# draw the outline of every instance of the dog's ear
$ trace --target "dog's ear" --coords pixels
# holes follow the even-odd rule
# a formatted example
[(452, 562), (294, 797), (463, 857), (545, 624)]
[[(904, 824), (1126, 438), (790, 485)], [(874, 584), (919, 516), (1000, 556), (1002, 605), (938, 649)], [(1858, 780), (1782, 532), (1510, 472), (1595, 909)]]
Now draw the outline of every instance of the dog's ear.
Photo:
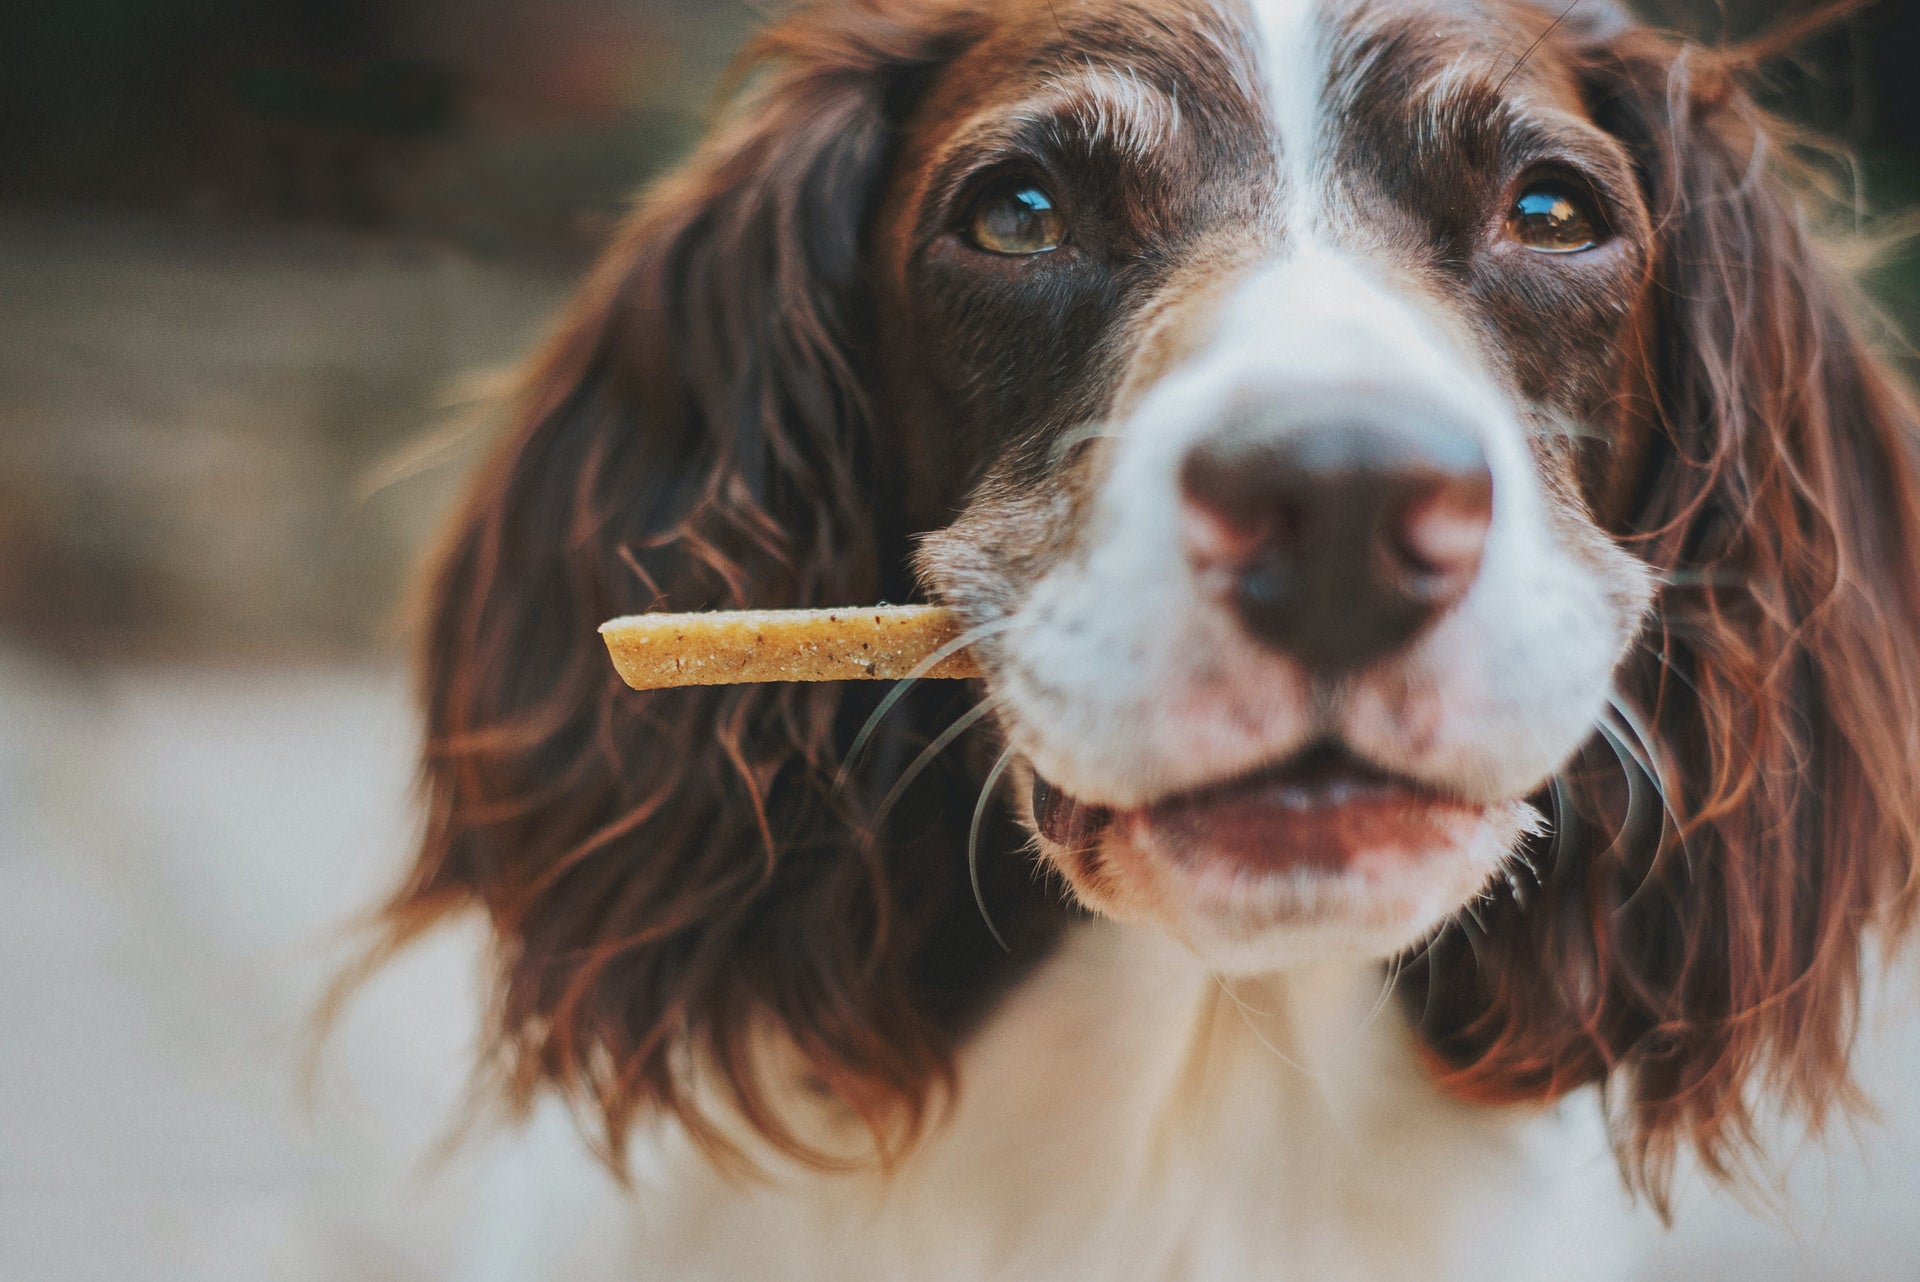
[[(432, 577), (421, 653), (427, 826), (412, 878), (385, 912), (391, 948), (463, 905), (482, 905), (495, 929), (492, 1059), (518, 1103), (552, 1085), (603, 1123), (608, 1155), (617, 1160), (632, 1122), (655, 1111), (676, 1114), (718, 1157), (738, 1154), (730, 1139), (755, 1131), (798, 1155), (820, 1156), (769, 1100), (767, 1050), (891, 1136), (947, 1071), (951, 1032), (939, 967), (962, 967), (989, 935), (973, 916), (962, 852), (870, 837), (871, 787), (832, 787), (843, 747), (877, 694), (821, 685), (630, 693), (616, 681), (595, 628), (608, 617), (648, 610), (858, 604), (910, 596), (909, 544), (887, 513), (887, 444), (870, 429), (864, 369), (870, 320), (862, 291), (863, 237), (906, 95), (965, 36), (916, 16), (931, 6), (871, 1), (801, 12), (763, 38), (744, 65), (742, 98), (690, 162), (659, 186), (623, 230), (532, 373), (514, 425), (482, 471)], [(965, 833), (967, 821), (922, 808), (920, 829)], [(964, 938), (929, 941), (956, 921), (972, 922)]]
[(1691, 1144), (1710, 1173), (1731, 1178), (1755, 1156), (1757, 1096), (1815, 1125), (1851, 1095), (1847, 1066), (1859, 995), (1863, 934), (1900, 931), (1914, 913), (1915, 837), (1920, 821), (1920, 516), (1912, 406), (1862, 337), (1858, 300), (1811, 235), (1779, 134), (1736, 83), (1737, 62), (1633, 30), (1590, 50), (1594, 114), (1637, 155), (1659, 239), (1643, 357), (1645, 466), (1629, 501), (1630, 543), (1663, 577), (1650, 630), (1617, 677), (1618, 702), (1596, 740), (1547, 796), (1558, 832), (1532, 852), (1534, 871), (1450, 928), (1411, 966), (1407, 994), (1453, 1085), (1478, 1098), (1538, 1098), (1604, 1080), (1628, 1176), (1662, 1203), (1676, 1150)]

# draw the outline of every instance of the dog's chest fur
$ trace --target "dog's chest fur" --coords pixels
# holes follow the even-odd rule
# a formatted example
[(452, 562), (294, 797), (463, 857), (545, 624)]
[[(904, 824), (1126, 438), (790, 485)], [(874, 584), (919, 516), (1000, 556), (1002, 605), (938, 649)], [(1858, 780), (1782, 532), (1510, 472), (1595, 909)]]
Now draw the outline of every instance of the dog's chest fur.
[[(1157, 933), (1101, 923), (1081, 927), (970, 1045), (961, 1066), (962, 1095), (926, 1141), (887, 1182), (874, 1175), (777, 1174), (770, 1183), (728, 1182), (673, 1138), (638, 1153), (621, 1250), (634, 1278), (1313, 1280), (1623, 1277), (1633, 1234), (1630, 1214), (1598, 1125), (1598, 1104), (1582, 1095), (1555, 1110), (1483, 1110), (1438, 1095), (1416, 1061), (1395, 1004), (1383, 1002), (1375, 966), (1329, 966), (1230, 991)], [(529, 1227), (527, 1184), (502, 1185), (500, 1209), (524, 1240), (564, 1238), (576, 1249), (606, 1224), (560, 1226), (569, 1216)], [(549, 1260), (569, 1255), (566, 1241), (552, 1241)], [(533, 1201), (554, 1208), (554, 1185)]]

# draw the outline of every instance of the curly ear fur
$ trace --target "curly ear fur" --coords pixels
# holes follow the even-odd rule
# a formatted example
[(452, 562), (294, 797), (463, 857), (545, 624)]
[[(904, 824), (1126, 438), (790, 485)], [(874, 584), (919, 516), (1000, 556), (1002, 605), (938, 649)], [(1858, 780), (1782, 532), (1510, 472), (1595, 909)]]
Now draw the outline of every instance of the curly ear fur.
[(1858, 1004), (1863, 927), (1897, 933), (1913, 916), (1920, 798), (1920, 490), (1916, 489), (1912, 406), (1860, 336), (1856, 301), (1813, 243), (1773, 127), (1734, 82), (1738, 64), (1636, 29), (1589, 51), (1595, 116), (1638, 154), (1660, 241), (1639, 397), (1646, 454), (1628, 510), (1632, 541), (1665, 578), (1648, 635), (1618, 677), (1619, 713), (1546, 798), (1559, 834), (1530, 854), (1536, 881), (1503, 889), (1409, 964), (1405, 992), (1453, 1086), (1480, 1099), (1542, 1098), (1605, 1080), (1629, 1179), (1664, 1206), (1675, 1152), (1690, 1144), (1716, 1177), (1737, 1175), (1757, 1153), (1754, 1086), (1814, 1127), (1852, 1092), (1846, 1067)]
[[(479, 903), (495, 926), (493, 1061), (521, 1107), (549, 1083), (595, 1117), (616, 1165), (632, 1122), (656, 1111), (673, 1114), (718, 1157), (739, 1157), (737, 1122), (797, 1156), (827, 1160), (773, 1102), (767, 1048), (891, 1142), (910, 1136), (997, 959), (973, 904), (962, 846), (975, 796), (970, 778), (935, 768), (879, 834), (870, 817), (889, 765), (954, 717), (955, 694), (921, 693), (889, 720), (872, 768), (833, 788), (844, 748), (878, 696), (836, 684), (630, 693), (614, 677), (595, 629), (607, 617), (646, 610), (858, 604), (913, 596), (906, 539), (885, 510), (890, 452), (868, 417), (861, 236), (891, 142), (890, 106), (962, 34), (901, 16), (914, 7), (875, 0), (785, 22), (749, 54), (747, 94), (707, 145), (633, 216), (533, 372), (512, 428), (483, 470), (434, 574), (420, 666), (428, 732), (424, 769), (428, 824), (412, 878), (384, 912), (390, 950), (462, 906)], [(1027, 874), (1005, 858), (995, 864), (1010, 893)], [(1002, 826), (992, 849), (1004, 855), (1024, 842)], [(694, 1098), (690, 1066), (722, 1091)]]

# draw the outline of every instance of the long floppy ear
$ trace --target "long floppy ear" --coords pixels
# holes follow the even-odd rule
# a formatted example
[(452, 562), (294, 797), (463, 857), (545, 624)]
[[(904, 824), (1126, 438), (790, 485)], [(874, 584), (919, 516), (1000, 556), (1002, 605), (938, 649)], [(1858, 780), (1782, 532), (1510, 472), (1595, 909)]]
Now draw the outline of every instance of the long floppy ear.
[(1546, 1098), (1591, 1081), (1607, 1081), (1616, 1140), (1628, 1177), (1664, 1208), (1674, 1155), (1689, 1144), (1714, 1176), (1733, 1179), (1758, 1157), (1757, 1117), (1776, 1106), (1817, 1128), (1833, 1106), (1853, 1100), (1847, 1065), (1857, 1010), (1864, 933), (1898, 934), (1913, 918), (1920, 783), (1920, 500), (1911, 404), (1862, 340), (1853, 293), (1811, 238), (1775, 129), (1734, 82), (1739, 63), (1636, 30), (1613, 33), (1590, 53), (1594, 113), (1638, 155), (1659, 238), (1637, 426), (1648, 442), (1638, 490), (1628, 500), (1632, 543), (1664, 579), (1648, 634), (1617, 677), (1617, 704), (1593, 744), (1545, 797), (1558, 831), (1531, 853), (1535, 880), (1505, 887), (1410, 966), (1406, 993), (1453, 1085), (1480, 1099)]
[[(768, 1092), (767, 1046), (887, 1137), (910, 1131), (942, 1075), (991, 938), (974, 914), (963, 850), (935, 844), (967, 829), (975, 791), (928, 784), (885, 835), (869, 830), (875, 784), (865, 775), (833, 788), (843, 749), (879, 694), (830, 685), (630, 693), (615, 680), (595, 627), (610, 616), (647, 610), (857, 604), (912, 596), (907, 537), (887, 508), (888, 446), (869, 420), (864, 367), (870, 320), (861, 289), (863, 233), (892, 146), (892, 111), (961, 33), (929, 29), (928, 6), (871, 1), (800, 13), (765, 36), (745, 63), (745, 96), (689, 164), (657, 188), (620, 235), (532, 374), (515, 424), (483, 470), (436, 568), (419, 664), (427, 719), (427, 827), (412, 878), (384, 913), (391, 949), (454, 909), (481, 904), (496, 930), (493, 1060), (517, 1103), (551, 1084), (603, 1125), (607, 1156), (617, 1162), (637, 1117), (675, 1113), (716, 1156), (737, 1155), (738, 1121), (796, 1155), (820, 1158)], [(914, 707), (952, 715), (952, 696), (930, 695)]]

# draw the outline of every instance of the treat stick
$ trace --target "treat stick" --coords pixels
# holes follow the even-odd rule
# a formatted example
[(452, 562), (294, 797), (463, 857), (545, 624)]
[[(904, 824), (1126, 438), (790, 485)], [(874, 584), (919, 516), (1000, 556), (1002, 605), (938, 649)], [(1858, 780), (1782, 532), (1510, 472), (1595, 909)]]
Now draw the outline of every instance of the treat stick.
[[(815, 610), (756, 610), (627, 616), (604, 623), (600, 630), (619, 675), (634, 689), (769, 682), (904, 678), (962, 633), (960, 622), (944, 607), (917, 605)], [(981, 675), (971, 651), (961, 648), (918, 675), (959, 680)]]

